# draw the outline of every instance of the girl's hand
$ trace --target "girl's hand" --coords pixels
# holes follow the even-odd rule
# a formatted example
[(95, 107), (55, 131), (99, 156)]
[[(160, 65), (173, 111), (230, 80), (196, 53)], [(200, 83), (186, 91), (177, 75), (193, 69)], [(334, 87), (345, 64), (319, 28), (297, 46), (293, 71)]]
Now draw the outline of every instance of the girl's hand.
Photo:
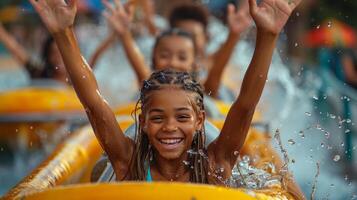
[(129, 1), (126, 5), (122, 5), (119, 0), (114, 0), (114, 6), (109, 3), (108, 0), (103, 0), (103, 4), (105, 5), (106, 9), (104, 13), (104, 15), (113, 29), (121, 36), (130, 31), (129, 25), (130, 26), (133, 14), (133, 9), (132, 2)]
[(270, 33), (274, 35), (278, 35), (287, 21), (292, 12), (301, 1), (302, 0), (262, 0), (258, 6), (256, 0), (249, 0), (250, 13), (254, 20), (256, 24), (258, 30), (262, 30), (262, 31)]
[(239, 9), (237, 10), (233, 4), (228, 5), (227, 12), (228, 13), (227, 20), (228, 25), (231, 32), (232, 33), (239, 34), (246, 30), (251, 24), (252, 23), (252, 19), (249, 12), (249, 5), (247, 0), (243, 0), (243, 2), (239, 5)]
[(77, 9), (76, 4), (77, 0), (29, 0), (37, 12), (40, 16), (43, 22), (46, 26), (50, 33), (54, 34), (55, 33), (60, 32), (72, 26), (73, 25), (76, 14)]

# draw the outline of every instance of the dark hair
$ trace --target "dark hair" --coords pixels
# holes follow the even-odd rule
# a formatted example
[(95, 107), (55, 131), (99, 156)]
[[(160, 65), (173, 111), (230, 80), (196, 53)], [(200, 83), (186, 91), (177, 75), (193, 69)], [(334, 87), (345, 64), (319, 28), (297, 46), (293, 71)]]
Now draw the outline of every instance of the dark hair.
[[(173, 28), (162, 32), (158, 37), (157, 35), (153, 48), (153, 53), (161, 40), (166, 37), (173, 36), (178, 36), (183, 37), (189, 39), (192, 43), (194, 48), (194, 52), (196, 55), (197, 51), (196, 43), (195, 43), (193, 35), (189, 33), (178, 28)], [(152, 69), (155, 70), (156, 62), (155, 64), (154, 56), (152, 56)], [(196, 78), (197, 74), (196, 70), (192, 70), (194, 71), (190, 72), (193, 77)]]
[(50, 58), (51, 48), (52, 44), (55, 42), (53, 37), (49, 36), (48, 37), (43, 44), (42, 49), (42, 54), (41, 52), (42, 59), (44, 63), (44, 66), (43, 71), (41, 76), (44, 78), (52, 78), (54, 77), (56, 72), (55, 71), (55, 66), (50, 62)]
[(197, 22), (203, 25), (205, 32), (207, 31), (208, 21), (208, 17), (209, 15), (207, 9), (203, 6), (196, 4), (184, 4), (174, 8), (171, 12), (169, 16), (169, 20), (171, 28), (172, 27), (176, 27), (177, 23), (181, 21), (188, 20), (192, 20)]
[[(161, 89), (168, 86), (176, 87), (194, 94), (194, 98), (193, 107), (196, 113), (204, 110), (203, 97), (203, 90), (199, 83), (194, 80), (189, 73), (176, 71), (169, 69), (153, 72), (149, 79), (143, 82), (140, 94), (140, 98), (137, 103), (135, 110), (135, 122), (136, 126), (135, 147), (129, 167), (127, 175), (132, 180), (145, 180), (148, 168), (148, 165), (154, 155), (154, 152), (150, 144), (147, 134), (143, 131), (140, 123), (138, 123), (138, 111), (145, 112), (150, 92)], [(191, 147), (195, 154), (189, 154), (189, 160), (190, 166), (188, 166), (191, 171), (190, 178), (190, 182), (203, 183), (207, 183), (207, 169), (208, 163), (204, 153), (204, 126), (201, 130), (197, 131), (194, 137)]]

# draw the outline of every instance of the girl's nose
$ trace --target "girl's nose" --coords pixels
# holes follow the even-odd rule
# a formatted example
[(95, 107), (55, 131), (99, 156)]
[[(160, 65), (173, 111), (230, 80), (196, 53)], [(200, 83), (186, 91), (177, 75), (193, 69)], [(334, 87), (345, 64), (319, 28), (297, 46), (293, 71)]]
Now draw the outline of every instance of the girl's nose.
[(163, 131), (169, 132), (173, 132), (178, 130), (178, 129), (177, 125), (173, 122), (168, 121), (168, 122), (165, 123), (163, 127)]
[(179, 69), (180, 68), (180, 64), (178, 60), (179, 59), (173, 58), (171, 58), (170, 63), (170, 67), (174, 69)]

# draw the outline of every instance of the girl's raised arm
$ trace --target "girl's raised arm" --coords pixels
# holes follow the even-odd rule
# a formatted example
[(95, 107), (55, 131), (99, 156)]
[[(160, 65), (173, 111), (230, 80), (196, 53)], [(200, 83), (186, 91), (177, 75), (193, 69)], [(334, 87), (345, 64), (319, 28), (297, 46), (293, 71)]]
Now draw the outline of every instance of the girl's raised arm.
[(114, 6), (110, 4), (107, 0), (103, 0), (104, 5), (106, 6), (107, 10), (104, 14), (110, 24), (121, 40), (125, 51), (129, 61), (133, 68), (136, 74), (138, 81), (139, 85), (150, 76), (150, 68), (146, 65), (144, 57), (139, 49), (136, 44), (130, 31), (130, 26), (133, 10), (132, 3), (130, 0), (125, 6), (125, 7), (121, 4), (119, 0), (114, 0)]
[(82, 57), (72, 28), (76, 12), (76, 0), (29, 0), (54, 38), (62, 55), (67, 71), (71, 79), (74, 88), (78, 96), (86, 111), (94, 131), (101, 145), (108, 155), (118, 178), (122, 178), (130, 160), (131, 154), (133, 148), (132, 143), (129, 138), (125, 137), (123, 133), (118, 125), (114, 114), (107, 103), (99, 93), (96, 80), (90, 68)]
[[(267, 77), (268, 72), (271, 62), (273, 53), (279, 34), (292, 12), (300, 2), (302, 0), (262, 0), (258, 6), (255, 0), (249, 0), (250, 13), (256, 23), (257, 29), (256, 47), (250, 64), (244, 77), (240, 93), (237, 99), (232, 106), (228, 114), (220, 135), (215, 142), (210, 145), (208, 150), (214, 154), (215, 163), (224, 167), (229, 173), (236, 163), (240, 150), (243, 145), (251, 123), (254, 112), (262, 93)], [(297, 199), (301, 199), (303, 196), (298, 187), (295, 186), (293, 182), (289, 182), (288, 189)]]

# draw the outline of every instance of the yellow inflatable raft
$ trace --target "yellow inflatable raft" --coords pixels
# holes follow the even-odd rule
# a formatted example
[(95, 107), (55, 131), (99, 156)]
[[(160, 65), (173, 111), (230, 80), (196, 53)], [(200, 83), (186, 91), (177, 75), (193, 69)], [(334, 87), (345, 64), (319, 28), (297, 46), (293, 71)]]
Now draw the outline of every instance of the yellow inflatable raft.
[(31, 145), (35, 145), (39, 143), (38, 132), (50, 134), (62, 126), (64, 121), (69, 120), (74, 120), (85, 119), (85, 114), (83, 108), (74, 92), (71, 88), (63, 87), (28, 87), (8, 91), (0, 92), (0, 140), (10, 140), (14, 141), (15, 138), (21, 138), (20, 140), (25, 141)]
[[(272, 200), (293, 199), (292, 196), (278, 185), (265, 190), (251, 191), (236, 189), (231, 189), (222, 187), (205, 185), (172, 183), (134, 183), (124, 182), (116, 184), (88, 184), (90, 180), (90, 175), (94, 165), (103, 152), (89, 124), (74, 133), (64, 142), (58, 146), (51, 156), (21, 182), (5, 195), (3, 199), (110, 199), (175, 199), (203, 199), (207, 200), (214, 199), (267, 199)], [(254, 155), (258, 154), (261, 162), (257, 161), (254, 165), (259, 165), (267, 161), (275, 162), (272, 158), (275, 154), (272, 148), (268, 146), (269, 138), (265, 134), (253, 129), (251, 129), (247, 140), (243, 148), (243, 152)], [(117, 117), (120, 126), (124, 129), (131, 124), (132, 120), (125, 115)], [(69, 184), (80, 184), (78, 185), (67, 185)], [(281, 161), (276, 157), (279, 162)]]

